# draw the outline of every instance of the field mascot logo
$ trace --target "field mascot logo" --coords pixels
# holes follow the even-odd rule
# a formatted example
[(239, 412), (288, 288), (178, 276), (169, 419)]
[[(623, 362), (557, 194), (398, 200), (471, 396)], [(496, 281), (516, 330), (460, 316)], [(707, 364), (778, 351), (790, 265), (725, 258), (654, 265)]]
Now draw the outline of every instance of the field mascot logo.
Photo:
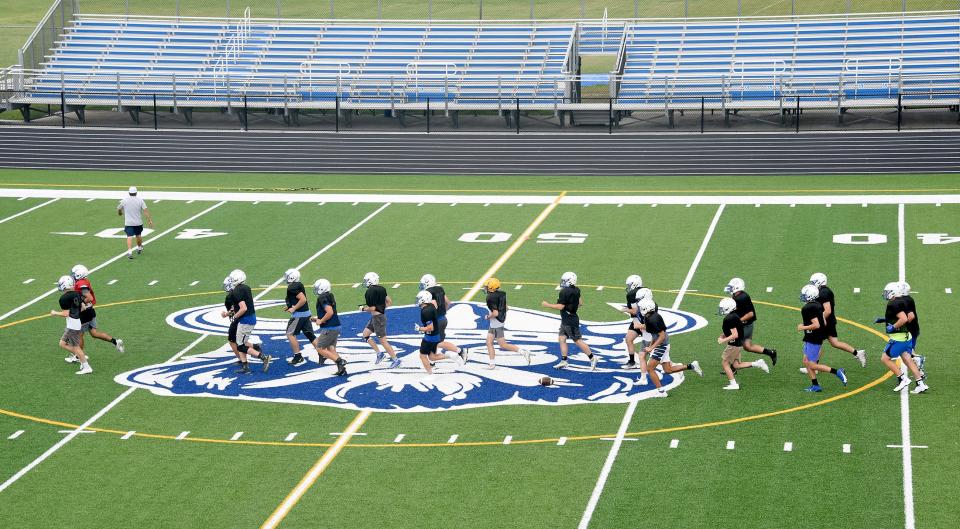
[[(256, 330), (265, 351), (277, 358), (265, 375), (252, 363), (253, 375), (235, 375), (235, 358), (226, 344), (214, 351), (190, 356), (171, 363), (152, 365), (118, 375), (115, 380), (120, 384), (147, 389), (157, 395), (211, 397), (321, 405), (355, 410), (366, 409), (385, 412), (422, 412), (474, 407), (517, 404), (561, 405), (584, 403), (621, 403), (650, 396), (655, 390), (651, 383), (641, 387), (636, 381), (639, 372), (621, 370), (625, 356), (622, 340), (628, 322), (582, 322), (584, 340), (600, 358), (596, 372), (590, 372), (583, 356), (572, 344), (570, 368), (561, 371), (552, 367), (560, 358), (557, 334), (559, 315), (511, 306), (508, 315), (506, 337), (510, 342), (533, 352), (530, 366), (519, 353), (497, 352), (497, 369), (487, 369), (485, 304), (471, 302), (453, 304), (448, 311), (447, 339), (470, 349), (469, 360), (464, 367), (453, 361), (440, 361), (430, 377), (423, 371), (418, 352), (421, 335), (413, 331), (420, 313), (417, 306), (393, 307), (387, 310), (389, 339), (402, 361), (398, 369), (387, 369), (387, 361), (375, 366), (373, 350), (360, 338), (369, 317), (365, 312), (340, 313), (342, 325), (338, 351), (348, 362), (348, 376), (337, 377), (331, 361), (320, 367), (317, 354), (311, 345), (304, 343), (304, 356), (310, 360), (305, 366), (293, 367), (284, 360), (292, 355), (285, 337), (286, 319), (259, 318)], [(226, 336), (228, 322), (219, 316), (223, 305), (210, 305), (177, 311), (166, 319), (171, 326), (191, 332)], [(660, 308), (671, 335), (696, 330), (707, 324), (699, 315)], [(683, 382), (683, 373), (662, 376), (664, 386), (669, 389)], [(282, 301), (258, 302), (258, 309), (282, 306)], [(550, 376), (555, 382), (550, 387), (538, 384), (542, 376)]]

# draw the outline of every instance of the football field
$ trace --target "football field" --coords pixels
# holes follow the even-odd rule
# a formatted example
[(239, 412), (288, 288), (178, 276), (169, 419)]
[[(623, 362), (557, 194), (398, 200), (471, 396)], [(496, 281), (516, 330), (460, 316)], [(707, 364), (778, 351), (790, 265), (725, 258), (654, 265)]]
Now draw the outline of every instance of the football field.
[[(954, 528), (960, 511), (959, 359), (953, 335), (960, 293), (960, 191), (955, 175), (763, 177), (389, 177), (0, 170), (0, 359), (0, 526), (14, 528), (192, 527), (603, 528)], [(705, 376), (688, 371), (667, 378), (670, 398), (656, 399), (623, 364), (624, 278), (639, 273), (671, 323), (673, 361), (700, 361)], [(338, 349), (347, 361), (348, 377), (335, 377), (331, 364), (291, 367), (282, 305), (288, 268), (300, 268), (307, 289), (317, 277), (330, 279), (343, 323)], [(865, 369), (851, 355), (824, 345), (823, 362), (847, 370), (849, 385), (822, 374), (823, 394), (806, 393), (801, 366), (799, 291), (813, 272), (825, 272), (837, 298), (840, 339), (868, 351)], [(882, 288), (901, 278), (911, 283), (923, 331), (917, 351), (925, 356), (930, 390), (924, 394), (893, 393), (893, 378), (879, 361), (886, 337), (873, 319), (884, 312)], [(769, 375), (753, 368), (737, 373), (740, 391), (722, 391), (717, 305), (730, 278), (742, 277), (758, 309), (756, 342), (781, 352)], [(57, 344), (65, 322), (47, 314), (58, 307), (55, 281), (79, 262), (91, 269), (100, 329), (126, 341), (126, 353), (86, 336), (93, 374), (78, 377)], [(258, 306), (257, 336), (277, 359), (266, 373), (251, 361), (252, 375), (235, 375), (225, 341), (221, 281), (234, 268), (244, 269)], [(467, 364), (442, 361), (428, 379), (418, 359), (415, 298), (422, 274), (434, 273), (451, 300), (449, 338), (471, 350)], [(570, 369), (556, 370), (558, 315), (540, 302), (556, 302), (558, 278), (569, 269), (579, 275), (584, 336), (600, 359), (595, 372), (572, 346)], [(393, 300), (387, 328), (403, 364), (390, 371), (358, 337), (365, 323), (362, 277), (375, 270)], [(497, 369), (486, 369), (483, 279), (499, 277), (508, 296), (507, 338), (534, 351), (531, 366), (515, 353), (497, 354)], [(157, 223), (142, 254), (128, 260), (116, 204), (136, 184)], [(550, 388), (536, 383), (544, 375), (556, 379)]]

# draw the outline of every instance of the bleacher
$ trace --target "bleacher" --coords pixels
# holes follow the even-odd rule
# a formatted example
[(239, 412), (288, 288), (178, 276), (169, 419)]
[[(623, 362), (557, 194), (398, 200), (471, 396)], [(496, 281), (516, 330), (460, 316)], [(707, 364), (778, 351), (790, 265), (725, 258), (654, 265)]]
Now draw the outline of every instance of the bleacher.
[(807, 103), (830, 103), (858, 105), (886, 104), (901, 97), (906, 102), (938, 101), (951, 98), (956, 102), (960, 81), (960, 15), (945, 15), (876, 17), (872, 18), (804, 18), (756, 21), (747, 20), (640, 23), (628, 25), (624, 45), (624, 68), (618, 94), (620, 103), (666, 104), (699, 103), (703, 96), (711, 106), (725, 102), (758, 106), (782, 104), (782, 99), (799, 97)]

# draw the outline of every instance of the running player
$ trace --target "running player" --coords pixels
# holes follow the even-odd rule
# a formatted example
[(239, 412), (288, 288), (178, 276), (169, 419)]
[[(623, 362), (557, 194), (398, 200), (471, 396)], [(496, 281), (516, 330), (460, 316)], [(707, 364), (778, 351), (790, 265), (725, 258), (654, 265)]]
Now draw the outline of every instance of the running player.
[(437, 324), (438, 314), (432, 295), (428, 290), (418, 292), (416, 299), (420, 309), (420, 323), (415, 325), (415, 331), (425, 334), (423, 335), (419, 349), (420, 359), (427, 374), (432, 375), (434, 362), (451, 359), (448, 355), (437, 352), (438, 346), (441, 340), (439, 328)]
[(643, 286), (642, 278), (638, 275), (634, 274), (627, 277), (625, 282), (626, 286), (626, 304), (620, 311), (633, 317), (627, 328), (624, 339), (625, 348), (628, 356), (627, 362), (623, 365), (623, 369), (637, 369), (637, 364), (635, 361), (635, 342), (640, 335), (640, 331), (634, 324), (637, 318), (636, 303), (636, 294)]
[(246, 275), (242, 270), (236, 269), (229, 275), (233, 288), (233, 295), (237, 309), (231, 319), (238, 322), (236, 336), (234, 342), (242, 366), (236, 372), (243, 375), (251, 372), (248, 365), (247, 356), (259, 357), (262, 362), (262, 372), (267, 372), (272, 359), (270, 355), (263, 353), (259, 343), (254, 344), (250, 342), (257, 320), (254, 302), (251, 289), (246, 283)]
[(724, 290), (729, 294), (736, 304), (736, 312), (740, 317), (743, 324), (743, 333), (741, 336), (741, 341), (743, 345), (743, 349), (753, 353), (769, 356), (774, 367), (777, 362), (777, 350), (768, 348), (753, 343), (752, 339), (754, 330), (754, 325), (757, 320), (756, 313), (751, 297), (745, 291), (745, 283), (743, 279), (734, 277), (730, 280)]
[(238, 308), (236, 301), (233, 295), (234, 285), (229, 275), (223, 279), (223, 289), (226, 294), (224, 301), (224, 311), (221, 312), (221, 317), (229, 319), (228, 334), (228, 344), (236, 357), (238, 366), (242, 366), (243, 362), (240, 359), (240, 354), (237, 348), (237, 329), (239, 322), (233, 318)]
[(924, 378), (911, 355), (912, 347), (911, 335), (907, 330), (908, 319), (906, 302), (897, 296), (900, 292), (901, 286), (896, 283), (889, 283), (884, 287), (883, 296), (887, 301), (886, 311), (884, 317), (878, 318), (876, 322), (885, 323), (885, 329), (888, 336), (888, 342), (881, 357), (881, 362), (899, 379), (893, 391), (898, 392), (908, 387), (910, 383), (909, 376), (901, 372), (900, 366), (895, 363), (898, 358), (904, 363), (915, 378), (916, 386), (910, 393), (917, 394), (922, 393), (929, 389), (925, 382)]
[(899, 289), (898, 296), (905, 304), (904, 309), (908, 318), (907, 323), (907, 329), (911, 336), (911, 353), (923, 378), (925, 378), (924, 366), (925, 362), (925, 356), (916, 353), (917, 340), (920, 333), (919, 321), (917, 315), (915, 302), (911, 295), (911, 287), (906, 281), (902, 281), (897, 284)]
[(433, 302), (437, 310), (437, 323), (440, 339), (438, 349), (450, 352), (460, 357), (463, 363), (466, 363), (468, 356), (468, 351), (451, 342), (446, 340), (446, 330), (448, 323), (446, 316), (446, 312), (450, 305), (450, 301), (446, 294), (442, 286), (438, 284), (435, 277), (431, 274), (425, 274), (421, 277), (420, 284), (420, 290), (430, 292), (433, 298)]
[(822, 350), (822, 344), (827, 338), (827, 329), (824, 319), (824, 308), (818, 301), (820, 295), (819, 290), (814, 284), (808, 284), (803, 287), (800, 294), (800, 299), (806, 304), (801, 308), (802, 323), (797, 325), (797, 330), (804, 333), (803, 338), (803, 363), (811, 384), (805, 391), (810, 392), (821, 392), (822, 390), (817, 379), (817, 372), (828, 372), (837, 376), (843, 384), (847, 386), (847, 378), (843, 369), (836, 369), (819, 363)]
[[(113, 344), (120, 353), (125, 352), (123, 339), (117, 339), (100, 330), (97, 325), (97, 315), (95, 310), (96, 298), (88, 277), (89, 273), (88, 269), (82, 264), (76, 264), (70, 272), (75, 281), (75, 289), (81, 296), (83, 303), (83, 309), (80, 316), (81, 324), (80, 347), (85, 348), (84, 333), (89, 332), (92, 337)], [(78, 361), (74, 356), (72, 362)]]
[(577, 312), (582, 303), (580, 290), (576, 285), (578, 276), (573, 272), (566, 272), (562, 275), (560, 283), (561, 289), (556, 303), (552, 304), (544, 301), (540, 304), (544, 307), (560, 311), (561, 323), (558, 335), (558, 340), (561, 353), (561, 362), (553, 366), (558, 369), (568, 368), (568, 351), (567, 340), (572, 340), (588, 358), (591, 372), (596, 369), (597, 359), (583, 340), (580, 328), (580, 320)]
[(127, 237), (127, 255), (128, 259), (133, 259), (132, 248), (132, 241), (136, 237), (137, 245), (136, 249), (137, 254), (141, 254), (143, 250), (143, 243), (142, 239), (143, 223), (142, 218), (145, 214), (151, 228), (154, 224), (150, 212), (147, 207), (145, 202), (137, 195), (138, 191), (136, 187), (131, 186), (128, 191), (128, 196), (120, 201), (117, 210), (117, 214), (124, 217), (125, 223), (124, 231)]
[(319, 326), (319, 332), (313, 344), (320, 357), (321, 366), (326, 358), (334, 361), (337, 367), (336, 376), (343, 376), (347, 375), (346, 362), (336, 351), (336, 345), (340, 332), (341, 323), (338, 316), (335, 297), (331, 291), (331, 283), (325, 279), (318, 279), (314, 284), (314, 290), (318, 297), (316, 303), (318, 316), (308, 319)]
[(825, 332), (827, 339), (832, 347), (852, 354), (860, 363), (862, 367), (866, 367), (866, 357), (865, 350), (857, 349), (846, 343), (839, 340), (836, 327), (837, 322), (835, 300), (833, 291), (827, 285), (827, 276), (822, 273), (818, 272), (811, 275), (809, 283), (817, 287), (819, 291), (819, 295), (817, 301), (823, 306), (825, 325), (826, 325)]
[(666, 325), (662, 317), (658, 312), (652, 299), (645, 299), (638, 303), (637, 311), (644, 317), (644, 328), (653, 336), (653, 342), (643, 348), (643, 352), (650, 355), (647, 366), (647, 373), (657, 389), (654, 397), (666, 397), (667, 393), (662, 386), (661, 380), (656, 368), (661, 365), (663, 372), (669, 374), (691, 369), (702, 378), (703, 373), (698, 361), (694, 361), (688, 364), (676, 364), (671, 362), (669, 354), (670, 350), (669, 338)]
[(287, 283), (287, 287), (285, 299), (286, 310), (290, 315), (286, 330), (286, 336), (294, 356), (288, 362), (294, 366), (303, 365), (306, 361), (301, 353), (301, 348), (297, 335), (302, 334), (312, 344), (316, 339), (311, 323), (312, 315), (302, 282), (299, 270), (290, 269), (285, 272), (285, 279)]
[[(636, 365), (642, 373), (638, 381), (639, 385), (646, 385), (648, 381), (647, 368), (647, 356), (644, 350), (653, 340), (653, 336), (645, 329), (645, 319), (637, 308), (640, 302), (646, 299), (654, 301), (655, 312), (660, 309), (654, 300), (652, 291), (648, 288), (644, 287), (638, 289), (635, 294), (634, 301), (634, 307), (626, 307), (623, 311), (634, 316), (628, 326), (626, 339), (631, 347), (635, 349), (634, 342), (638, 336), (641, 341), (641, 349), (635, 353), (636, 359)], [(624, 369), (630, 369), (626, 365)], [(631, 311), (627, 309), (634, 309)]]
[[(366, 288), (365, 297), (365, 304), (359, 306), (359, 310), (370, 313), (371, 317), (363, 332), (363, 338), (376, 353), (375, 364), (379, 364), (388, 354), (391, 359), (389, 369), (395, 369), (401, 365), (393, 348), (387, 339), (387, 327), (386, 308), (392, 305), (392, 301), (388, 295), (386, 289), (379, 284), (380, 278), (376, 272), (368, 272), (363, 279), (363, 284)], [(374, 340), (374, 333), (386, 352), (380, 351)]]
[(72, 354), (65, 359), (67, 362), (80, 361), (80, 370), (76, 374), (88, 374), (93, 372), (86, 356), (80, 344), (82, 335), (80, 318), (82, 302), (81, 296), (75, 289), (75, 280), (70, 276), (61, 276), (57, 282), (58, 289), (62, 294), (59, 300), (60, 311), (51, 310), (51, 316), (60, 316), (66, 318), (66, 327), (58, 345)]
[(487, 293), (486, 304), (489, 311), (485, 318), (489, 323), (488, 332), (486, 338), (486, 345), (489, 357), (488, 369), (495, 369), (495, 355), (494, 340), (496, 340), (500, 349), (505, 351), (518, 352), (522, 355), (529, 365), (531, 361), (531, 353), (525, 349), (507, 343), (505, 336), (505, 321), (508, 309), (505, 292), (500, 290), (501, 284), (497, 278), (491, 277), (485, 281), (483, 285)]
[(758, 368), (768, 374), (769, 368), (764, 360), (760, 359), (748, 363), (741, 360), (741, 353), (743, 346), (743, 335), (744, 324), (740, 316), (736, 311), (737, 302), (731, 298), (725, 298), (720, 301), (718, 309), (718, 315), (723, 316), (721, 335), (717, 338), (718, 344), (726, 345), (722, 355), (722, 367), (728, 379), (728, 385), (722, 388), (726, 390), (740, 390), (739, 386), (735, 378), (735, 371), (752, 367)]

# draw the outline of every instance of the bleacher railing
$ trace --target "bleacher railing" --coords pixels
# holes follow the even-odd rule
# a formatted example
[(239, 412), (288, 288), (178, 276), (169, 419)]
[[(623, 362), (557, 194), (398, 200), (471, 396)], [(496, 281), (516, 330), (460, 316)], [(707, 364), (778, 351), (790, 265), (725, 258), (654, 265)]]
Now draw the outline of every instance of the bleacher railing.
[(37, 26), (18, 53), (18, 65), (24, 68), (31, 69), (39, 68), (44, 59), (60, 36), (63, 31), (73, 20), (79, 11), (79, 0), (55, 0)]

